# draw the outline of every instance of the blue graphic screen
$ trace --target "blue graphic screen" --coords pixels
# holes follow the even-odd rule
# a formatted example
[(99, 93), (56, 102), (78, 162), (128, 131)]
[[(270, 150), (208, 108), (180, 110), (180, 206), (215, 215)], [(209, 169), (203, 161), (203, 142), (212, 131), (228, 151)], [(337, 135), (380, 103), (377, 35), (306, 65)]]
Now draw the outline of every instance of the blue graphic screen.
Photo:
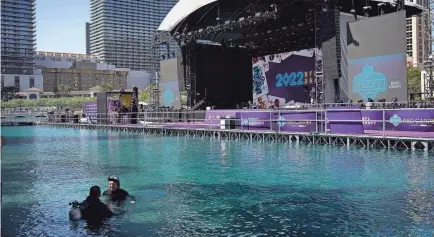
[(348, 67), (349, 89), (348, 94), (350, 99), (357, 101), (361, 100), (366, 101), (370, 99), (374, 100), (385, 99), (390, 102), (395, 97), (404, 102), (407, 98), (406, 61), (406, 54), (395, 54), (393, 55), (389, 55), (352, 60), (348, 60)]

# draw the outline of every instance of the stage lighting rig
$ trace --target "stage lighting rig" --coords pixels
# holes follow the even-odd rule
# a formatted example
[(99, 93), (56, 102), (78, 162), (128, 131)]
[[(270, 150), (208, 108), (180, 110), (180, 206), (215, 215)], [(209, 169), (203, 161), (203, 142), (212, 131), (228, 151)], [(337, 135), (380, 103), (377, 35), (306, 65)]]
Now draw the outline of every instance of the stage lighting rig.
[(199, 38), (200, 39), (204, 34), (208, 34), (216, 32), (225, 31), (223, 32), (229, 31), (233, 31), (234, 28), (240, 27), (248, 25), (253, 25), (262, 22), (275, 19), (277, 16), (277, 5), (273, 5), (273, 11), (258, 12), (253, 16), (241, 17), (238, 21), (228, 20), (221, 24), (218, 20), (218, 24), (214, 26), (208, 26), (206, 30), (201, 29), (194, 31), (187, 32), (186, 28), (180, 33), (175, 33), (174, 38), (178, 41), (187, 43)]

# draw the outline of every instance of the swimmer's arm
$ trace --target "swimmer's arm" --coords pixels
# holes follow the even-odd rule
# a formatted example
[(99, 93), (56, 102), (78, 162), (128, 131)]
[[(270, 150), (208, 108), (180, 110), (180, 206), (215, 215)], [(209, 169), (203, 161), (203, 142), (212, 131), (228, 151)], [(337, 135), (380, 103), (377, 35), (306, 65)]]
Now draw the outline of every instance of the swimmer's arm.
[(134, 196), (130, 195), (127, 191), (126, 194), (126, 196), (130, 198), (130, 203), (135, 203), (136, 200)]
[(128, 195), (130, 199), (130, 203), (135, 203), (136, 200), (134, 196), (130, 195)]

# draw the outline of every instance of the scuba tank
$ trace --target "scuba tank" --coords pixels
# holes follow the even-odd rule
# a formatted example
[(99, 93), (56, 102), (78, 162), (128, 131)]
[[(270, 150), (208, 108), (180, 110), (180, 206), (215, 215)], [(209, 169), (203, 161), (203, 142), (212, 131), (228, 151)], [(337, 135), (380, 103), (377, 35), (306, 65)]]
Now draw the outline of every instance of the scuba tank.
[(87, 205), (85, 203), (81, 203), (77, 201), (74, 201), (68, 204), (72, 206), (70, 211), (69, 212), (69, 219), (74, 221), (77, 220), (81, 220), (83, 215), (82, 213), (83, 209), (85, 209)]

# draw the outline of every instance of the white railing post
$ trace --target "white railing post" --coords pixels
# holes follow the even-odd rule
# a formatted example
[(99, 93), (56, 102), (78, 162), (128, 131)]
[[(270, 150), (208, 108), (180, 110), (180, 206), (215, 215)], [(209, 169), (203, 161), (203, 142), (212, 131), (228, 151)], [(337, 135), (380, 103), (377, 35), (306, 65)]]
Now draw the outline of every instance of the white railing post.
[(384, 138), (385, 136), (386, 125), (385, 116), (385, 110), (383, 107), (382, 112), (382, 126), (383, 124), (382, 128), (382, 132)]
[(273, 116), (272, 118), (273, 113), (272, 112), (273, 110), (269, 112), (270, 114), (270, 120), (269, 118), (270, 125), (269, 123), (270, 127), (270, 130), (273, 131)]

